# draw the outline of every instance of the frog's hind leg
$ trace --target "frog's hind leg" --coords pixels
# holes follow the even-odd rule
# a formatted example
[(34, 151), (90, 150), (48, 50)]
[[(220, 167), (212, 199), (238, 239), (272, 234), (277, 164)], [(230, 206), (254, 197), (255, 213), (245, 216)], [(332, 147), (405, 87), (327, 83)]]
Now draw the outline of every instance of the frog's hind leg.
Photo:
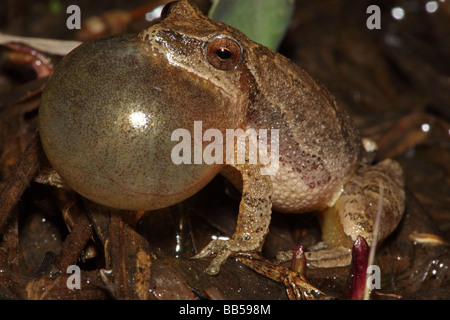
[[(343, 246), (350, 249), (359, 235), (365, 238), (370, 246), (374, 240), (380, 243), (393, 232), (399, 223), (403, 214), (405, 206), (405, 198), (403, 176), (402, 170), (399, 164), (390, 158), (372, 166), (361, 166), (347, 183), (342, 194), (333, 207), (327, 209), (319, 215), (322, 227), (322, 239), (332, 247)], [(379, 219), (378, 227), (376, 229), (377, 214)]]

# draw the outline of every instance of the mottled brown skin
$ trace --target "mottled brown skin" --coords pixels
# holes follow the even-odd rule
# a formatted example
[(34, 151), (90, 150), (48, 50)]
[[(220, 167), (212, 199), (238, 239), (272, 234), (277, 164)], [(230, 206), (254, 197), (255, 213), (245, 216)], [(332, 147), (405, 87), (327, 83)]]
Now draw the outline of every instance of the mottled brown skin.
[[(333, 97), (298, 66), (279, 54), (250, 40), (238, 30), (207, 18), (187, 0), (172, 5), (165, 18), (136, 37), (120, 36), (88, 42), (71, 53), (58, 65), (44, 92), (40, 114), (42, 141), (50, 161), (66, 182), (82, 195), (108, 206), (126, 209), (151, 210), (179, 202), (197, 191), (222, 169), (242, 188), (242, 196), (236, 232), (230, 240), (214, 240), (195, 257), (215, 256), (207, 272), (217, 274), (221, 265), (232, 252), (260, 250), (268, 230), (272, 206), (279, 211), (290, 212), (323, 211), (323, 226), (332, 236), (326, 240), (337, 246), (350, 244), (360, 233), (371, 239), (376, 207), (381, 189), (384, 196), (382, 215), (382, 233), (378, 234), (378, 240), (384, 239), (398, 224), (404, 209), (403, 177), (399, 165), (389, 160), (371, 168), (361, 163), (363, 149), (360, 136), (347, 115), (339, 109)], [(173, 165), (169, 154), (176, 142), (170, 141), (170, 134), (177, 128), (192, 129), (193, 121), (203, 121), (203, 130), (217, 127), (223, 134), (227, 128), (279, 129), (279, 170), (274, 175), (261, 175), (262, 164), (250, 164), (247, 156), (244, 164), (218, 165)], [(212, 62), (209, 45), (220, 39), (227, 39), (236, 44), (239, 59), (225, 68)], [(137, 110), (147, 116), (145, 126), (130, 125), (130, 114)], [(234, 179), (237, 172), (241, 181)]]

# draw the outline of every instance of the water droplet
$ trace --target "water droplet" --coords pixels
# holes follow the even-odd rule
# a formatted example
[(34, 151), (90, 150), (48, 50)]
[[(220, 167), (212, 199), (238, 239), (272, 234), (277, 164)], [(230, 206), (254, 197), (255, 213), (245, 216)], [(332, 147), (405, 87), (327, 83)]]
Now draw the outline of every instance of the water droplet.
[(405, 15), (405, 12), (403, 8), (401, 7), (395, 7), (391, 9), (391, 14), (394, 19), (399, 20), (403, 19)]
[(439, 6), (437, 1), (430, 1), (426, 3), (425, 8), (428, 13), (432, 13), (436, 12)]

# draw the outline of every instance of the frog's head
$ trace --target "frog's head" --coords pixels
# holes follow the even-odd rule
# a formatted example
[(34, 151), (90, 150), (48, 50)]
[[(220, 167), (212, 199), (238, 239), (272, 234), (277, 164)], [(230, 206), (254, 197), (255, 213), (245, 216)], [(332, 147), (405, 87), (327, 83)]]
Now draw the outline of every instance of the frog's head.
[(191, 75), (192, 86), (200, 86), (204, 89), (221, 95), (222, 99), (228, 101), (227, 106), (234, 114), (234, 119), (241, 121), (246, 108), (256, 88), (253, 78), (248, 68), (249, 52), (256, 44), (238, 30), (225, 24), (210, 19), (203, 14), (197, 7), (186, 0), (171, 2), (163, 9), (161, 22), (141, 32), (139, 36), (142, 46), (151, 55), (158, 56), (168, 64), (176, 67), (176, 72), (183, 73)]

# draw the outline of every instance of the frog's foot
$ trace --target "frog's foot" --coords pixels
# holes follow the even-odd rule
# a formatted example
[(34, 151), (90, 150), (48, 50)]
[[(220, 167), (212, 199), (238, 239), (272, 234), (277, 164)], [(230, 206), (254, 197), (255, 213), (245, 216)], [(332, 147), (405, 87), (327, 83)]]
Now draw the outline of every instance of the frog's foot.
[(210, 263), (206, 271), (209, 275), (217, 275), (220, 271), (220, 267), (232, 253), (239, 253), (253, 250), (258, 249), (259, 244), (256, 244), (256, 247), (247, 243), (234, 239), (229, 240), (214, 240), (212, 241), (196, 255), (192, 258), (197, 259), (214, 256), (213, 260)]
[[(327, 248), (327, 244), (320, 242), (319, 244), (309, 248), (309, 250), (305, 252), (306, 262), (307, 260), (308, 267), (317, 268), (325, 268), (342, 267), (347, 266), (351, 264), (352, 256), (351, 250), (345, 247), (341, 246), (331, 248)], [(292, 261), (293, 251), (281, 251), (277, 253), (276, 259), (278, 263), (288, 262), (287, 261)]]
[(315, 251), (309, 251), (305, 253), (308, 265), (315, 268), (328, 268), (349, 266), (351, 264), (352, 256), (351, 250), (342, 246), (332, 248), (328, 249), (323, 249)]

